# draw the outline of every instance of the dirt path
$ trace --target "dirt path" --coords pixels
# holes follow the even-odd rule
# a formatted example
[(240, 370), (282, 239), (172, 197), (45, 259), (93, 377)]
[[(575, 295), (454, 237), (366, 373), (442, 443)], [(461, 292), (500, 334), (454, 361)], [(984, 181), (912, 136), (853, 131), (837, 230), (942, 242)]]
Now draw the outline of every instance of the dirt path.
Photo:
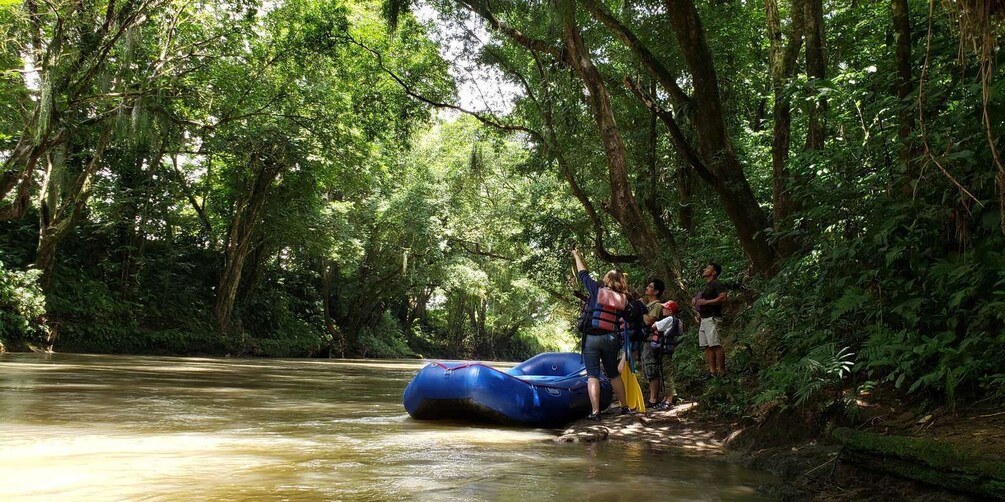
[(633, 413), (625, 415), (605, 414), (600, 422), (591, 422), (584, 420), (577, 421), (554, 440), (558, 442), (590, 442), (606, 440), (618, 440), (648, 443), (654, 447), (661, 448), (678, 449), (688, 453), (717, 456), (725, 454), (724, 444), (730, 432), (730, 424), (720, 424), (697, 421), (691, 412), (698, 406), (694, 403), (686, 403), (665, 411), (649, 411), (645, 413)]

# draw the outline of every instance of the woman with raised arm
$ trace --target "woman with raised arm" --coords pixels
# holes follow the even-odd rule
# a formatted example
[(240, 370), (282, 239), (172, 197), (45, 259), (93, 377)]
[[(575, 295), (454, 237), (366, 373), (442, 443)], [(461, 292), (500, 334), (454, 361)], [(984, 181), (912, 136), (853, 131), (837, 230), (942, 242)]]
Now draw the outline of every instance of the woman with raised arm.
[(627, 282), (623, 273), (612, 269), (603, 276), (603, 287), (590, 276), (578, 249), (573, 248), (572, 252), (578, 276), (590, 296), (586, 307), (587, 311), (582, 334), (585, 338), (582, 351), (583, 358), (586, 366), (589, 398), (591, 402), (591, 413), (586, 419), (593, 421), (600, 421), (600, 377), (601, 367), (611, 382), (615, 394), (621, 406), (620, 414), (627, 413), (625, 387), (618, 370), (618, 352), (620, 348), (620, 336), (624, 319), (624, 311), (627, 305)]

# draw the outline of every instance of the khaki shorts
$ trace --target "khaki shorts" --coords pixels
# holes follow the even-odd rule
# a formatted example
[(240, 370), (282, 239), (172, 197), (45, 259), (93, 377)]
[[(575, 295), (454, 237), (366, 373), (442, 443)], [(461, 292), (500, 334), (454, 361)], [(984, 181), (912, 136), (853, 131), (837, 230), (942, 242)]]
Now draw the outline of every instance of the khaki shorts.
[[(675, 368), (671, 357), (662, 355), (662, 351), (652, 350), (647, 346), (642, 349), (643, 372), (640, 375), (640, 385), (648, 392), (648, 381), (659, 379), (661, 375), (663, 380), (662, 392), (666, 398), (676, 395), (675, 388)], [(648, 393), (646, 396), (648, 400)]]
[(702, 347), (710, 347), (721, 346), (721, 343), (719, 333), (719, 326), (722, 322), (722, 318), (712, 317), (702, 318), (701, 321), (698, 334), (699, 346)]

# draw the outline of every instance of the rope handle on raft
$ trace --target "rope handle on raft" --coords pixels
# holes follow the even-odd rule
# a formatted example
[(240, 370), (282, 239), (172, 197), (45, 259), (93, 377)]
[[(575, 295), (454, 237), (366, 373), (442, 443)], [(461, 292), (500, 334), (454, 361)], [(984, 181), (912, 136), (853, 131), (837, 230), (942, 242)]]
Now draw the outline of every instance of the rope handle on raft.
[[(503, 375), (534, 387), (549, 388), (572, 391), (586, 385), (585, 383), (568, 387), (553, 384), (535, 383), (523, 380), (515, 376), (479, 362), (464, 363), (456, 366), (451, 367), (438, 361), (431, 361), (430, 365), (438, 366), (448, 372), (475, 366), (479, 366), (491, 369)], [(580, 370), (573, 373), (560, 377), (563, 378), (570, 378), (581, 374), (584, 370)]]

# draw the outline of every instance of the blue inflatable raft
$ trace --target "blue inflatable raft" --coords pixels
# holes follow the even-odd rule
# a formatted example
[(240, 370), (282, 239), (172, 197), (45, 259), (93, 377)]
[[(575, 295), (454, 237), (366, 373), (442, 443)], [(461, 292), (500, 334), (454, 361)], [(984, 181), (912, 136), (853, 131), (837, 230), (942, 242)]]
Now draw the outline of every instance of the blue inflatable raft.
[[(405, 389), (403, 399), (406, 410), (411, 417), (421, 420), (445, 419), (487, 421), (539, 427), (559, 427), (573, 420), (585, 417), (590, 411), (585, 368), (579, 353), (542, 353), (508, 370), (500, 370), (479, 362), (467, 361), (431, 362), (420, 370)], [(601, 410), (612, 402), (612, 390), (609, 380), (601, 378)]]

